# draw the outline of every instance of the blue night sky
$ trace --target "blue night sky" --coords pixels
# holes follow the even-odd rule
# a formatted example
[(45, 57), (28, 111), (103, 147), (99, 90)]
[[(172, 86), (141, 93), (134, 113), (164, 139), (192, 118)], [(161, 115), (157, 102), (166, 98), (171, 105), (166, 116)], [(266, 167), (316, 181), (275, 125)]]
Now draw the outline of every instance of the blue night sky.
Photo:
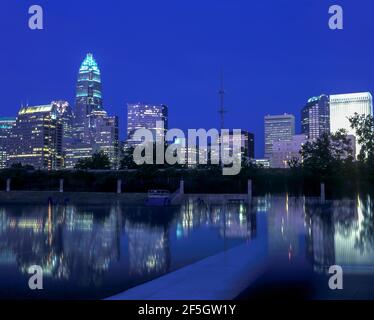
[[(75, 86), (78, 69), (86, 53), (92, 51), (102, 71), (104, 106), (109, 113), (120, 115), (122, 138), (125, 131), (125, 106), (127, 102), (166, 103), (169, 107), (169, 126), (183, 129), (219, 127), (218, 96), (220, 68), (225, 72), (226, 107), (229, 111), (226, 117), (226, 127), (248, 129), (256, 134), (256, 157), (263, 157), (263, 118), (265, 114), (292, 113), (297, 116), (297, 130), (300, 131), (300, 110), (308, 98), (315, 95), (364, 91), (374, 91), (374, 2), (370, 0), (260, 0), (191, 0), (187, 1), (165, 0), (108, 0), (104, 1), (72, 0), (2, 0), (0, 26), (1, 45), (0, 58), (1, 116), (15, 116), (23, 100), (31, 105), (44, 104), (56, 99), (65, 99), (74, 104)], [(328, 28), (328, 7), (334, 4), (340, 4), (344, 10), (344, 31), (333, 31)], [(44, 10), (44, 30), (34, 31), (28, 28), (28, 7), (33, 4), (40, 4)]]

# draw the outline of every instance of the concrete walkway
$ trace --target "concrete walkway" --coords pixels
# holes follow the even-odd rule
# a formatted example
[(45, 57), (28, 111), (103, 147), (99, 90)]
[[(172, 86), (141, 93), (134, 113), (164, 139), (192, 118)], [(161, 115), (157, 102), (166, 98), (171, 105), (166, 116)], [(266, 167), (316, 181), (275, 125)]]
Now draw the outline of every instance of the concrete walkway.
[(259, 214), (257, 224), (257, 233), (259, 237), (252, 240), (248, 243), (239, 246), (222, 253), (212, 256), (198, 262), (126, 291), (108, 299), (110, 300), (228, 300), (233, 299), (239, 295), (254, 280), (261, 274), (266, 263), (267, 249), (267, 242), (266, 217)]

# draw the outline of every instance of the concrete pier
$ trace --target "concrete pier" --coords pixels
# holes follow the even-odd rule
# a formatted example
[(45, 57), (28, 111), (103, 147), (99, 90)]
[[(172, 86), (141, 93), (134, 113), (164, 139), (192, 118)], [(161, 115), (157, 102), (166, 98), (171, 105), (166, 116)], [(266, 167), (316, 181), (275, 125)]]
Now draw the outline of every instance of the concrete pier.
[(6, 181), (6, 192), (10, 192), (11, 190), (11, 180), (9, 177)]
[(184, 195), (184, 181), (183, 178), (180, 182), (179, 194), (180, 193), (182, 195)]
[(121, 194), (122, 192), (122, 181), (123, 180), (119, 179), (117, 181), (117, 194)]
[(252, 189), (252, 180), (248, 180), (248, 190), (247, 188), (248, 196), (248, 203), (251, 203), (252, 199), (253, 192)]
[(212, 256), (143, 284), (128, 290), (115, 296), (109, 298), (106, 300), (230, 300), (235, 298), (253, 282), (263, 271), (268, 263), (267, 259), (267, 242), (265, 238), (267, 235), (267, 221), (265, 216), (260, 216), (258, 220), (258, 237), (245, 244), (240, 245), (231, 249)]
[(320, 198), (321, 202), (325, 202), (325, 184), (323, 181), (320, 186)]
[(62, 193), (64, 192), (64, 179), (60, 179), (59, 184), (59, 192)]

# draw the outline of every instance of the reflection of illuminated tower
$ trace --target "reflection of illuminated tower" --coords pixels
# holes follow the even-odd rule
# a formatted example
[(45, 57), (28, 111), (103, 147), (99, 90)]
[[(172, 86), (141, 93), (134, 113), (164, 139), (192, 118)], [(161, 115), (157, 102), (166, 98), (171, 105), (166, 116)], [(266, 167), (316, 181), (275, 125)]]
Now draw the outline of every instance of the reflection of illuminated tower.
[(335, 264), (334, 229), (333, 219), (331, 209), (331, 207), (327, 207), (326, 205), (322, 206), (318, 203), (309, 203), (308, 201), (305, 203), (307, 236), (307, 241), (308, 249), (307, 247), (308, 256), (312, 263), (315, 271), (320, 272), (326, 272), (330, 266)]
[(303, 200), (298, 198), (289, 198), (287, 194), (285, 198), (275, 197), (271, 199), (272, 203), (271, 208), (269, 208), (267, 220), (268, 220), (269, 252), (281, 255), (291, 260), (295, 254), (300, 248), (301, 243), (299, 235), (304, 232), (305, 228), (304, 225), (303, 204)]
[(230, 204), (224, 207), (222, 214), (226, 216), (221, 218), (220, 235), (226, 238), (247, 239), (247, 240), (252, 238), (255, 227), (255, 223), (253, 226), (253, 215), (248, 214), (248, 208), (243, 204)]
[[(66, 224), (63, 233), (63, 244), (65, 257), (69, 262), (69, 268), (72, 274), (75, 278), (88, 283), (97, 283), (101, 281), (104, 274), (109, 268), (111, 261), (118, 260), (119, 256), (118, 226), (119, 212), (113, 209), (106, 211), (102, 208), (93, 208), (87, 213), (78, 212), (76, 207), (68, 207), (66, 215)], [(98, 215), (103, 216), (104, 214), (105, 219), (97, 221), (94, 217)]]
[(146, 275), (152, 275), (164, 273), (168, 271), (170, 266), (170, 258), (169, 235), (168, 230), (163, 227), (151, 227), (145, 224), (134, 224), (127, 220), (125, 229), (129, 239), (129, 254), (130, 272), (131, 274)]

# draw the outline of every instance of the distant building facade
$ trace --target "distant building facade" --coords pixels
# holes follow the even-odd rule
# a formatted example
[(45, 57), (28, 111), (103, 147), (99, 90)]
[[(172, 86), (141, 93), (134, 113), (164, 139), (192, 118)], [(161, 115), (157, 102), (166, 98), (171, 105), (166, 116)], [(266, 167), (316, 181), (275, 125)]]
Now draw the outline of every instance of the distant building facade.
[(270, 168), (270, 160), (268, 159), (252, 159), (252, 163), (256, 165), (257, 166), (264, 168)]
[(271, 115), (265, 116), (264, 120), (265, 134), (265, 159), (271, 159), (272, 152), (273, 148), (273, 143), (280, 141), (291, 141), (295, 133), (295, 116), (288, 114), (281, 115)]
[(272, 168), (289, 168), (289, 162), (294, 161), (297, 163), (302, 163), (302, 158), (300, 152), (303, 146), (308, 140), (306, 135), (302, 134), (300, 135), (294, 135), (290, 141), (277, 141), (273, 143), (273, 147), (271, 159), (270, 164)]
[(16, 118), (15, 118), (4, 117), (0, 118), (0, 169), (6, 168), (8, 159), (8, 140), (10, 136), (12, 130), (16, 122)]
[(89, 143), (93, 148), (93, 152), (102, 152), (107, 155), (112, 165), (112, 169), (117, 169), (119, 164), (119, 135), (118, 116), (108, 116), (106, 111), (100, 110), (102, 111), (92, 111), (88, 118), (88, 125), (86, 126), (86, 130), (85, 137), (89, 138), (85, 142)]
[(47, 105), (21, 107), (15, 125), (11, 132), (9, 139), (8, 160), (9, 165), (20, 163), (23, 165), (30, 165), (37, 169), (52, 170), (57, 170), (62, 168), (63, 164), (62, 144), (63, 132), (63, 127), (58, 118), (56, 107), (51, 104)]
[(84, 132), (81, 139), (76, 139), (66, 148), (65, 165), (66, 169), (73, 169), (79, 161), (92, 157), (93, 153), (102, 152), (108, 156), (112, 169), (117, 169), (119, 165), (119, 134), (118, 117), (114, 116), (108, 116), (107, 112), (103, 110), (98, 111), (92, 111), (87, 117), (87, 122), (84, 127)]
[[(139, 103), (133, 104), (127, 104), (127, 145), (135, 145), (140, 143), (140, 141), (134, 141), (134, 133), (139, 129), (147, 129), (152, 131), (154, 140), (159, 139), (164, 140), (164, 136), (168, 128), (168, 107), (165, 105), (155, 105)], [(163, 128), (157, 126), (157, 122), (163, 122), (164, 126)]]
[[(350, 126), (349, 118), (353, 116), (356, 113), (360, 115), (369, 115), (373, 116), (373, 106), (372, 95), (368, 92), (364, 92), (360, 93), (343, 94), (335, 95), (330, 95), (330, 130), (333, 134), (340, 129), (345, 129), (349, 135), (354, 135), (355, 137), (356, 132)], [(360, 147), (357, 141), (356, 144), (356, 156), (360, 151)]]
[(67, 169), (74, 169), (77, 164), (80, 160), (84, 160), (92, 157), (93, 153), (93, 149), (91, 145), (90, 144), (79, 141), (74, 141), (74, 142), (66, 147), (64, 151), (65, 159), (65, 164), (64, 168)]
[(330, 112), (329, 108), (330, 100), (328, 95), (322, 95), (317, 97), (313, 97), (309, 99), (306, 105), (301, 112), (301, 133), (308, 136), (311, 139), (315, 139), (321, 136), (322, 134), (330, 132)]
[(236, 145), (241, 145), (241, 150), (240, 155), (236, 156), (240, 157), (243, 161), (244, 159), (249, 160), (254, 158), (254, 134), (249, 132), (245, 130), (241, 130), (240, 135), (236, 135), (235, 136), (234, 131), (230, 130), (229, 133), (228, 145), (223, 145), (222, 147), (226, 148), (229, 153), (230, 156), (233, 156), (233, 146)]
[(67, 101), (61, 100), (55, 100), (57, 101), (52, 101), (52, 106), (56, 109), (57, 115), (63, 127), (63, 147), (64, 149), (69, 146), (72, 142), (73, 141), (74, 127), (74, 116), (73, 111), (70, 105)]

